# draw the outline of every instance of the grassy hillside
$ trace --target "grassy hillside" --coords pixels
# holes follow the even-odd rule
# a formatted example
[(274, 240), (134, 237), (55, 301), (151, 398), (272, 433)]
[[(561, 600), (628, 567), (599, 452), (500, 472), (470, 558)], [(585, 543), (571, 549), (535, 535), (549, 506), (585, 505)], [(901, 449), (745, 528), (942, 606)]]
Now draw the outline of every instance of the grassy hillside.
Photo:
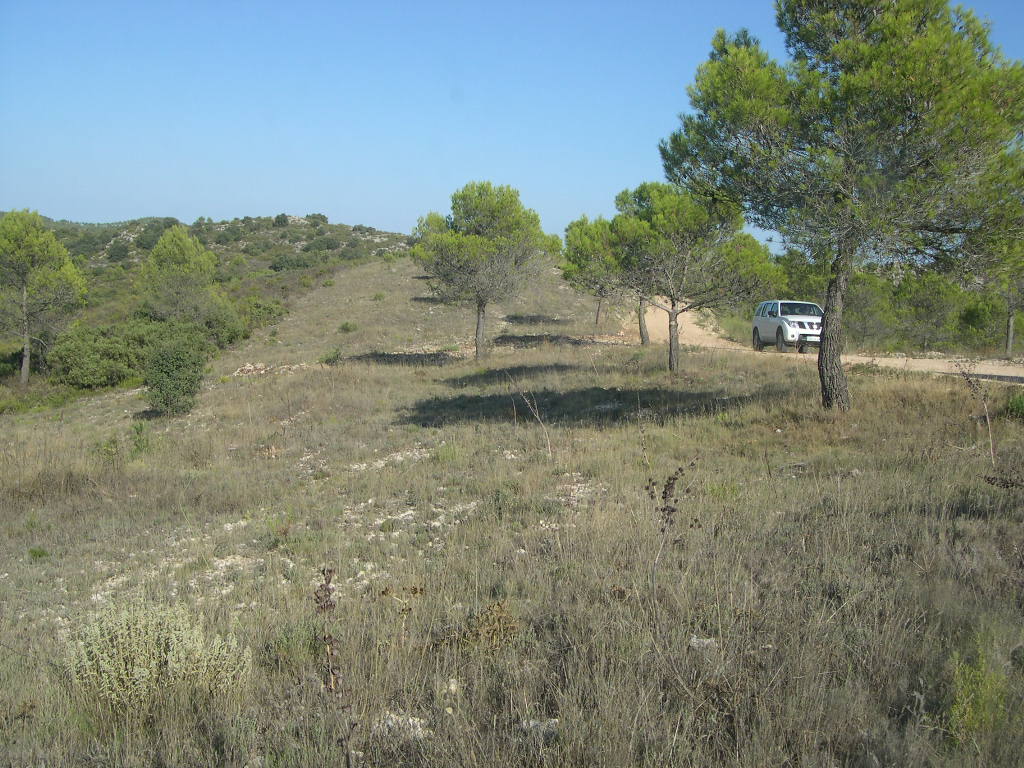
[[(467, 358), (474, 313), (434, 303), (413, 264), (401, 259), (344, 266), (295, 301), (288, 317), (214, 359), (196, 410), (180, 419), (147, 420), (138, 390), (80, 399), (54, 411), (0, 415), (5, 440), (0, 465), (0, 763), (15, 765), (452, 766), (737, 765), (1016, 765), (1024, 748), (1023, 490), (986, 483), (1024, 465), (1024, 422), (1004, 416), (1009, 390), (989, 389), (995, 469), (978, 400), (962, 381), (852, 370), (853, 412), (844, 416), (818, 410), (815, 371), (777, 358), (691, 350), (678, 377), (665, 374), (663, 348), (640, 349), (614, 336), (622, 321), (610, 314), (594, 335), (592, 301), (572, 294), (551, 270), (523, 299), (492, 311), (493, 356), (482, 365)], [(75, 647), (95, 661), (110, 635), (123, 658), (94, 677), (66, 660)], [(166, 645), (97, 623), (106, 611), (124, 607)], [(182, 605), (187, 615), (156, 626), (168, 605)]]

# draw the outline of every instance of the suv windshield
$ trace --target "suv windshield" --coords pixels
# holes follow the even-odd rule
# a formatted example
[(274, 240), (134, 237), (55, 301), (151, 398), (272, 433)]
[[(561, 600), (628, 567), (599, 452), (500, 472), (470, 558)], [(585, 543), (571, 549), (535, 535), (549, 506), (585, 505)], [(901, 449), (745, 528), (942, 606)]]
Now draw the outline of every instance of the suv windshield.
[(781, 316), (809, 316), (818, 317), (822, 316), (822, 311), (816, 304), (810, 303), (783, 302), (781, 305)]

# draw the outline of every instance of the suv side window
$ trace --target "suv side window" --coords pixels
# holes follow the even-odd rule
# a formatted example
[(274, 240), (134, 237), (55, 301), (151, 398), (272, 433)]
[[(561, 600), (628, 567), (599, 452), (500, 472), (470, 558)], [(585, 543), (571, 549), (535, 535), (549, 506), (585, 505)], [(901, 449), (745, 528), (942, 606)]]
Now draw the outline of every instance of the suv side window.
[(767, 315), (773, 313), (776, 318), (778, 315), (778, 302), (771, 302), (767, 307)]
[(765, 303), (761, 302), (763, 303), (759, 304), (754, 316), (763, 317), (765, 308)]

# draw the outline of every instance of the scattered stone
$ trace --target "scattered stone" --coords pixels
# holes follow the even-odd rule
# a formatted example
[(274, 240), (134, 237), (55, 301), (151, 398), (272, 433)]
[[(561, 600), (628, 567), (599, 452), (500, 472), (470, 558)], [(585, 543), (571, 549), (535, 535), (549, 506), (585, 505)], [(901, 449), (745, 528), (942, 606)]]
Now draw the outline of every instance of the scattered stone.
[(390, 465), (401, 463), (408, 461), (416, 461), (421, 460), (430, 456), (430, 452), (418, 446), (406, 451), (393, 453), (380, 459), (375, 460), (371, 462), (355, 463), (349, 466), (349, 471), (361, 472), (371, 469), (378, 470)]
[(538, 736), (546, 740), (553, 738), (558, 735), (559, 729), (559, 718), (550, 718), (548, 719), (530, 719), (522, 721), (520, 724), (521, 729), (525, 732), (532, 735)]
[(246, 363), (238, 368), (232, 375), (236, 377), (241, 376), (245, 376), (262, 375), (268, 373), (272, 367), (262, 363)]
[(272, 373), (276, 375), (296, 372), (306, 370), (310, 367), (307, 363), (301, 363), (276, 366), (269, 365), (259, 362), (257, 363), (246, 363), (237, 369), (232, 375), (236, 377), (245, 376), (258, 376)]
[(691, 649), (704, 651), (716, 649), (718, 646), (718, 641), (714, 638), (699, 638), (695, 635), (692, 635), (688, 644)]
[(374, 736), (381, 737), (391, 737), (404, 742), (420, 741), (433, 735), (433, 731), (428, 728), (428, 722), (423, 718), (386, 711), (374, 724), (371, 731)]

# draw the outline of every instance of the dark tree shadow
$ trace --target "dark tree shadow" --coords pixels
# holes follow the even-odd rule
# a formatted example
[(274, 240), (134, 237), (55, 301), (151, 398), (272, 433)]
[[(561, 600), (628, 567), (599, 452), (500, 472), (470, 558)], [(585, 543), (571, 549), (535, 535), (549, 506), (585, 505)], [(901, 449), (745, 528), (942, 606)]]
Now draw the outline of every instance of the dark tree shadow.
[(131, 418), (135, 421), (152, 421), (161, 418), (164, 414), (155, 409), (149, 408), (133, 413)]
[(505, 316), (504, 320), (508, 323), (516, 325), (537, 325), (554, 324), (561, 325), (570, 323), (568, 319), (540, 314), (513, 314)]
[(487, 370), (448, 379), (447, 383), (454, 387), (481, 386), (501, 382), (515, 382), (522, 378), (539, 376), (549, 373), (559, 373), (579, 370), (579, 366), (560, 363), (547, 364), (521, 365)]
[(369, 352), (347, 358), (351, 361), (371, 363), (384, 365), (415, 366), (442, 366), (462, 360), (459, 356), (448, 352)]
[[(685, 392), (660, 388), (634, 389), (610, 389), (591, 387), (561, 392), (546, 390), (526, 393), (525, 397), (535, 404), (541, 418), (547, 423), (597, 425), (642, 420), (657, 423), (674, 416), (717, 413), (760, 398), (761, 394), (731, 398), (720, 391)], [(401, 422), (427, 426), (472, 422), (496, 422), (533, 421), (534, 417), (522, 394), (516, 391), (498, 394), (437, 397), (423, 400), (410, 407), (402, 417)]]
[(419, 303), (434, 305), (440, 305), (446, 303), (441, 298), (430, 295), (425, 296), (418, 296), (412, 297), (412, 301)]
[[(971, 378), (1017, 384), (1024, 384), (1024, 377), (1001, 374), (981, 374), (971, 372)], [(955, 372), (945, 372), (944, 375), (958, 377), (962, 377), (962, 374)]]
[(564, 346), (586, 346), (598, 344), (595, 340), (586, 338), (557, 334), (541, 333), (543, 334), (526, 334), (522, 335), (504, 334), (496, 337), (492, 342), (494, 346), (527, 347), (533, 347), (548, 344)]

